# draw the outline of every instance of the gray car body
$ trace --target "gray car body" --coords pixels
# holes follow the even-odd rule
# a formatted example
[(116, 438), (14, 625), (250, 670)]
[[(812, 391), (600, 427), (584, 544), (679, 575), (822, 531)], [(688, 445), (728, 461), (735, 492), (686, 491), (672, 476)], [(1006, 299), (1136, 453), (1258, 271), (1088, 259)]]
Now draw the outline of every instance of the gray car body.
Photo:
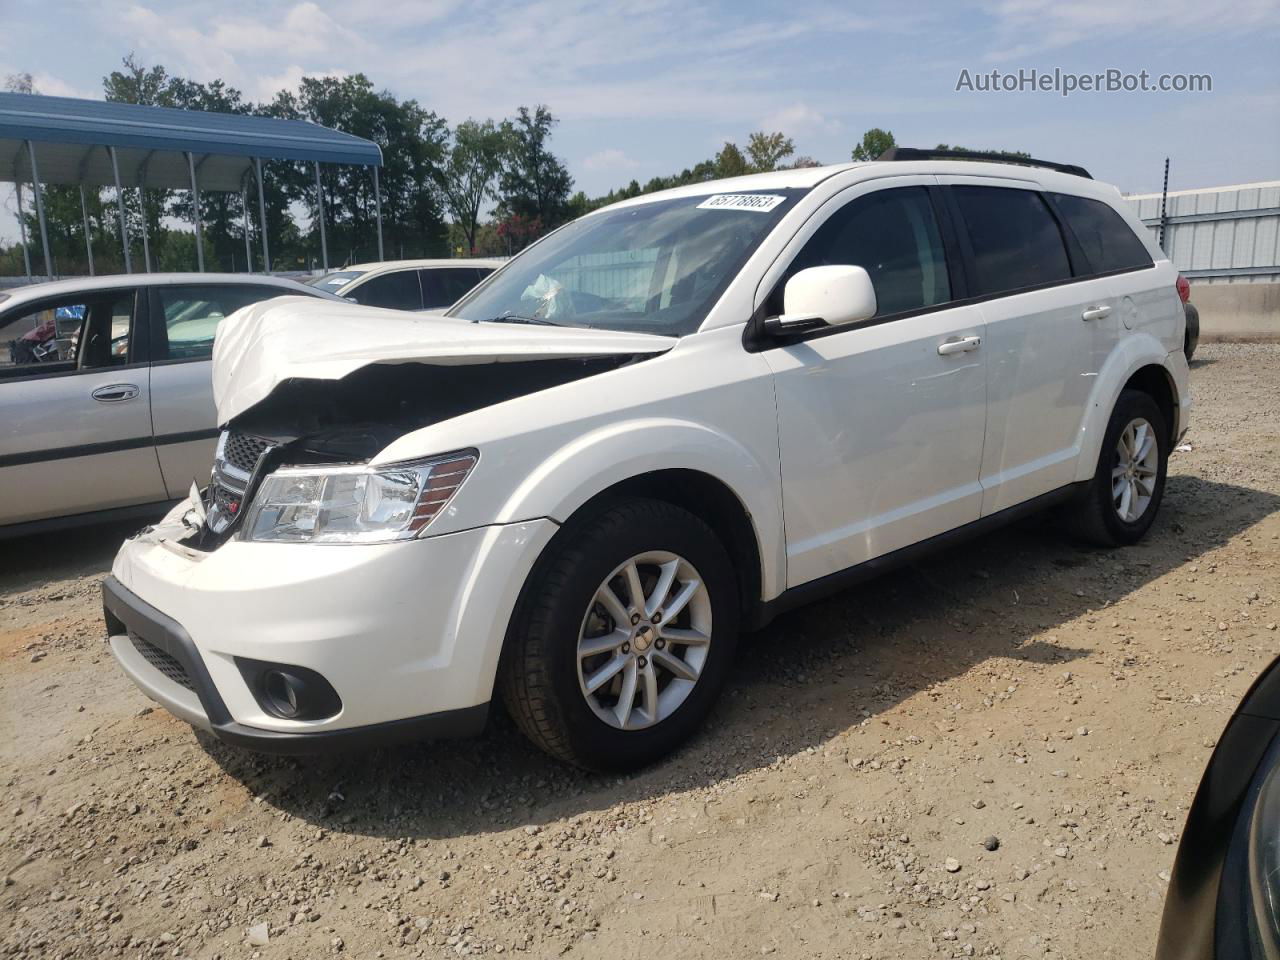
[(288, 279), (244, 274), (168, 273), (96, 277), (50, 282), (9, 291), (0, 302), (0, 328), (44, 305), (83, 296), (88, 299), (118, 291), (135, 291), (129, 355), (125, 363), (72, 369), (8, 371), (0, 380), (0, 537), (116, 517), (141, 516), (186, 494), (193, 480), (205, 482), (216, 439), (210, 359), (152, 357), (152, 323), (165, 323), (153, 308), (153, 291), (162, 287), (227, 285), (263, 289), (264, 299), (277, 295), (332, 296)]

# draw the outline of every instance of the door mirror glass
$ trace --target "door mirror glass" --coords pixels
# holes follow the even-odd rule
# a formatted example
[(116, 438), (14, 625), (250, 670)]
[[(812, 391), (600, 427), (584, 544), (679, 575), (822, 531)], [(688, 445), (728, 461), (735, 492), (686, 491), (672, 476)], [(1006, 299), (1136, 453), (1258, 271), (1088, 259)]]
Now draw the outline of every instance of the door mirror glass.
[(828, 265), (807, 268), (798, 272), (787, 281), (784, 291), (784, 313), (766, 324), (766, 328), (779, 333), (797, 332), (822, 326), (839, 326), (870, 319), (877, 311), (876, 293), (868, 273), (863, 267), (854, 265)]

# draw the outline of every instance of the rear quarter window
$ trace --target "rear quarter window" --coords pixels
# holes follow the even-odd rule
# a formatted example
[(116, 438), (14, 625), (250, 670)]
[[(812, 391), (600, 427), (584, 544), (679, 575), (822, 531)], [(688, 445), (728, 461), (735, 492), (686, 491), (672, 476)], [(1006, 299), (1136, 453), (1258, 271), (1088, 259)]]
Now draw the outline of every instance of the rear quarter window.
[(1044, 199), (1036, 191), (1004, 187), (954, 186), (952, 190), (972, 246), (976, 270), (974, 294), (982, 296), (1009, 292), (1070, 279), (1072, 272), (1062, 234)]
[(1107, 273), (1138, 269), (1151, 266), (1153, 262), (1145, 246), (1121, 216), (1106, 203), (1093, 199), (1064, 194), (1051, 194), (1052, 199), (1087, 256), (1091, 273)]
[(422, 310), (422, 294), (417, 271), (413, 269), (403, 269), (376, 276), (347, 291), (343, 290), (343, 296), (363, 305), (404, 310)]

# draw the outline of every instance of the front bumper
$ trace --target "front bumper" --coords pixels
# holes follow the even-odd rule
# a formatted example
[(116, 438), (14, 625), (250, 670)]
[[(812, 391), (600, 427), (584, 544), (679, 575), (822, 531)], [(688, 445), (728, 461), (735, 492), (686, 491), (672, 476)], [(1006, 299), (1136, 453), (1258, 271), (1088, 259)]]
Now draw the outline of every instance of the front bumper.
[[(111, 635), (110, 649), (123, 670), (147, 696), (181, 719), (225, 741), (265, 753), (298, 754), (353, 751), (404, 741), (465, 737), (480, 734), (487, 720), (488, 703), (425, 715), (355, 727), (316, 731), (274, 731), (244, 725), (232, 719), (194, 644), (182, 626), (122, 586), (113, 575), (103, 583), (104, 608), (127, 629), (127, 633)], [(143, 655), (139, 640), (164, 654), (180, 667), (184, 682), (155, 667), (155, 654)]]
[[(121, 667), (145, 693), (175, 715), (224, 739), (267, 752), (294, 753), (361, 748), (372, 743), (474, 734), (483, 727), (503, 639), (517, 596), (536, 558), (557, 527), (551, 520), (493, 526), (394, 544), (347, 546), (229, 542), (209, 554), (182, 547), (181, 507), (163, 523), (123, 544), (103, 589), (112, 650)], [(319, 720), (288, 720), (266, 711), (240, 668), (248, 660), (290, 665), (317, 672), (332, 685), (341, 703), (336, 713)]]

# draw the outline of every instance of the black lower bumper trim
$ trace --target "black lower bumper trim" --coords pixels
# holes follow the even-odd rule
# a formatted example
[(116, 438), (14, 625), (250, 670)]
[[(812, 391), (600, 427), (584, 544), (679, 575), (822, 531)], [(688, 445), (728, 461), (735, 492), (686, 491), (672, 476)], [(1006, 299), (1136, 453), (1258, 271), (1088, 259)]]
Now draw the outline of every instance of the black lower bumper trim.
[(210, 731), (223, 741), (263, 753), (290, 755), (349, 752), (416, 740), (459, 738), (478, 735), (487, 723), (489, 703), (447, 711), (356, 727), (323, 731), (278, 732), (244, 725), (233, 721), (194, 643), (180, 624), (124, 587), (113, 575), (103, 581), (104, 608), (109, 632), (121, 625), (130, 633), (140, 637), (178, 662), (186, 672), (208, 721)]
[(464, 738), (476, 736), (483, 731), (488, 718), (489, 704), (483, 703), (475, 706), (363, 726), (329, 731), (284, 733), (246, 726), (233, 722), (213, 726), (213, 733), (222, 741), (261, 753), (285, 755), (304, 755), (352, 752), (413, 741)]

